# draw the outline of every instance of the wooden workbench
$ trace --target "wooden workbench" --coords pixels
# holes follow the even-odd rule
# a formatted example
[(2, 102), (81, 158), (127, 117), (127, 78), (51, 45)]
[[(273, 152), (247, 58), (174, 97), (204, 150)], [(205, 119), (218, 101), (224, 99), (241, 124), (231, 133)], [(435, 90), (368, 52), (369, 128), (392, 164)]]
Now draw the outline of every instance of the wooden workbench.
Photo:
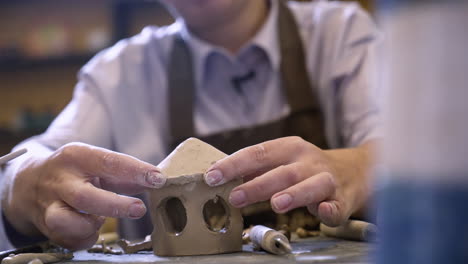
[(239, 263), (247, 263), (256, 264), (265, 263), (269, 264), (300, 263), (372, 263), (371, 258), (368, 256), (373, 254), (374, 245), (369, 243), (349, 241), (324, 237), (316, 237), (294, 241), (291, 245), (293, 249), (293, 254), (282, 256), (271, 255), (264, 252), (256, 251), (249, 245), (244, 246), (243, 252), (228, 254), (201, 256), (175, 257), (160, 257), (154, 256), (152, 252), (140, 252), (136, 254), (126, 255), (110, 255), (90, 253), (83, 251), (76, 252), (73, 260), (64, 263), (78, 263), (82, 264), (93, 263), (122, 263), (126, 264), (141, 263), (178, 263), (182, 264), (189, 263), (230, 263), (234, 264)]

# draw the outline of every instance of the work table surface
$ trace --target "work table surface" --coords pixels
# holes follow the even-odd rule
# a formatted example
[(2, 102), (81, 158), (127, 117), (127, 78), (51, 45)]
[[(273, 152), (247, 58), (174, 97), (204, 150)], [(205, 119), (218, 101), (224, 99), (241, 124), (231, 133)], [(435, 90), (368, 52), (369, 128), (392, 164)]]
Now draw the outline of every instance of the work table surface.
[(162, 257), (154, 256), (152, 252), (148, 251), (140, 252), (136, 254), (118, 255), (110, 255), (95, 253), (89, 253), (85, 251), (76, 252), (73, 260), (64, 263), (78, 263), (82, 264), (91, 263), (179, 263), (233, 263), (231, 264), (242, 263), (260, 263), (274, 264), (285, 263), (372, 263), (371, 258), (375, 247), (373, 244), (362, 242), (349, 241), (325, 237), (315, 237), (313, 238), (303, 239), (292, 242), (293, 254), (282, 256), (271, 255), (262, 251), (254, 251), (251, 245), (244, 245), (243, 252), (228, 254), (201, 256), (173, 257)]

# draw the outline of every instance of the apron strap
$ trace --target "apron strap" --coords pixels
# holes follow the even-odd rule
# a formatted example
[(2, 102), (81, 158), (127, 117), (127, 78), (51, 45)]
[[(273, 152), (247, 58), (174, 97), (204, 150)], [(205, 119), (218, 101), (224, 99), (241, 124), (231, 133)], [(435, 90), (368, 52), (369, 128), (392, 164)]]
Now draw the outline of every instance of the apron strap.
[(194, 101), (195, 95), (195, 81), (193, 71), (193, 60), (191, 52), (179, 33), (175, 37), (170, 56), (171, 59), (169, 63), (168, 74), (169, 96), (169, 113), (170, 133), (173, 140), (183, 140), (195, 135), (193, 116)]
[(281, 59), (280, 69), (283, 89), (286, 93), (291, 110), (292, 115), (293, 114), (312, 109), (319, 109), (319, 106), (315, 96), (313, 95), (312, 91), (317, 89), (312, 89), (312, 85), (307, 72), (305, 58), (306, 58), (302, 41), (295, 18), (293, 14), (283, 1), (279, 1), (278, 26), (278, 36), (280, 45)]

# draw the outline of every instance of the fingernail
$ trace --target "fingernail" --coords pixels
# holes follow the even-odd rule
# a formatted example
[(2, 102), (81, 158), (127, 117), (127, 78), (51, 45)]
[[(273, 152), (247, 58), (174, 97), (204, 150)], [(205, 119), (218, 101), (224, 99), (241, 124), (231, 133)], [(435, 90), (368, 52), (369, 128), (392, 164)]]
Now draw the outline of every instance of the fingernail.
[(246, 195), (245, 191), (241, 190), (237, 190), (237, 191), (232, 192), (229, 198), (229, 201), (233, 206), (238, 207), (243, 205), (246, 201)]
[(211, 171), (210, 170), (207, 174), (206, 172), (205, 179), (206, 183), (210, 186), (216, 186), (220, 185), (224, 183), (223, 179), (223, 175), (221, 171), (219, 170), (215, 170)]
[(138, 202), (136, 203), (131, 204), (128, 210), (128, 216), (131, 218), (141, 218), (146, 212), (146, 208), (143, 203)]
[(278, 210), (282, 210), (288, 208), (292, 202), (292, 196), (289, 194), (283, 194), (274, 198), (272, 202), (274, 207)]
[(148, 172), (145, 178), (147, 185), (148, 183), (151, 187), (158, 188), (163, 187), (166, 181), (166, 177), (165, 177), (160, 173), (155, 171), (151, 171), (149, 172)]

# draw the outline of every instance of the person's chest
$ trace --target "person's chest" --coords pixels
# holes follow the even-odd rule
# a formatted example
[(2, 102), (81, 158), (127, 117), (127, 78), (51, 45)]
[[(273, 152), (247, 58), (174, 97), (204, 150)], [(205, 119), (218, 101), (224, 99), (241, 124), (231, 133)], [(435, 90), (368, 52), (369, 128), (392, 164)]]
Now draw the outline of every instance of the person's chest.
[(200, 136), (240, 127), (248, 127), (278, 119), (288, 113), (285, 95), (281, 88), (281, 79), (278, 72), (272, 67), (268, 57), (264, 51), (257, 47), (251, 47), (235, 57), (216, 52), (209, 54), (204, 62), (204, 69), (196, 81), (196, 94), (194, 104), (194, 115), (195, 127)]

